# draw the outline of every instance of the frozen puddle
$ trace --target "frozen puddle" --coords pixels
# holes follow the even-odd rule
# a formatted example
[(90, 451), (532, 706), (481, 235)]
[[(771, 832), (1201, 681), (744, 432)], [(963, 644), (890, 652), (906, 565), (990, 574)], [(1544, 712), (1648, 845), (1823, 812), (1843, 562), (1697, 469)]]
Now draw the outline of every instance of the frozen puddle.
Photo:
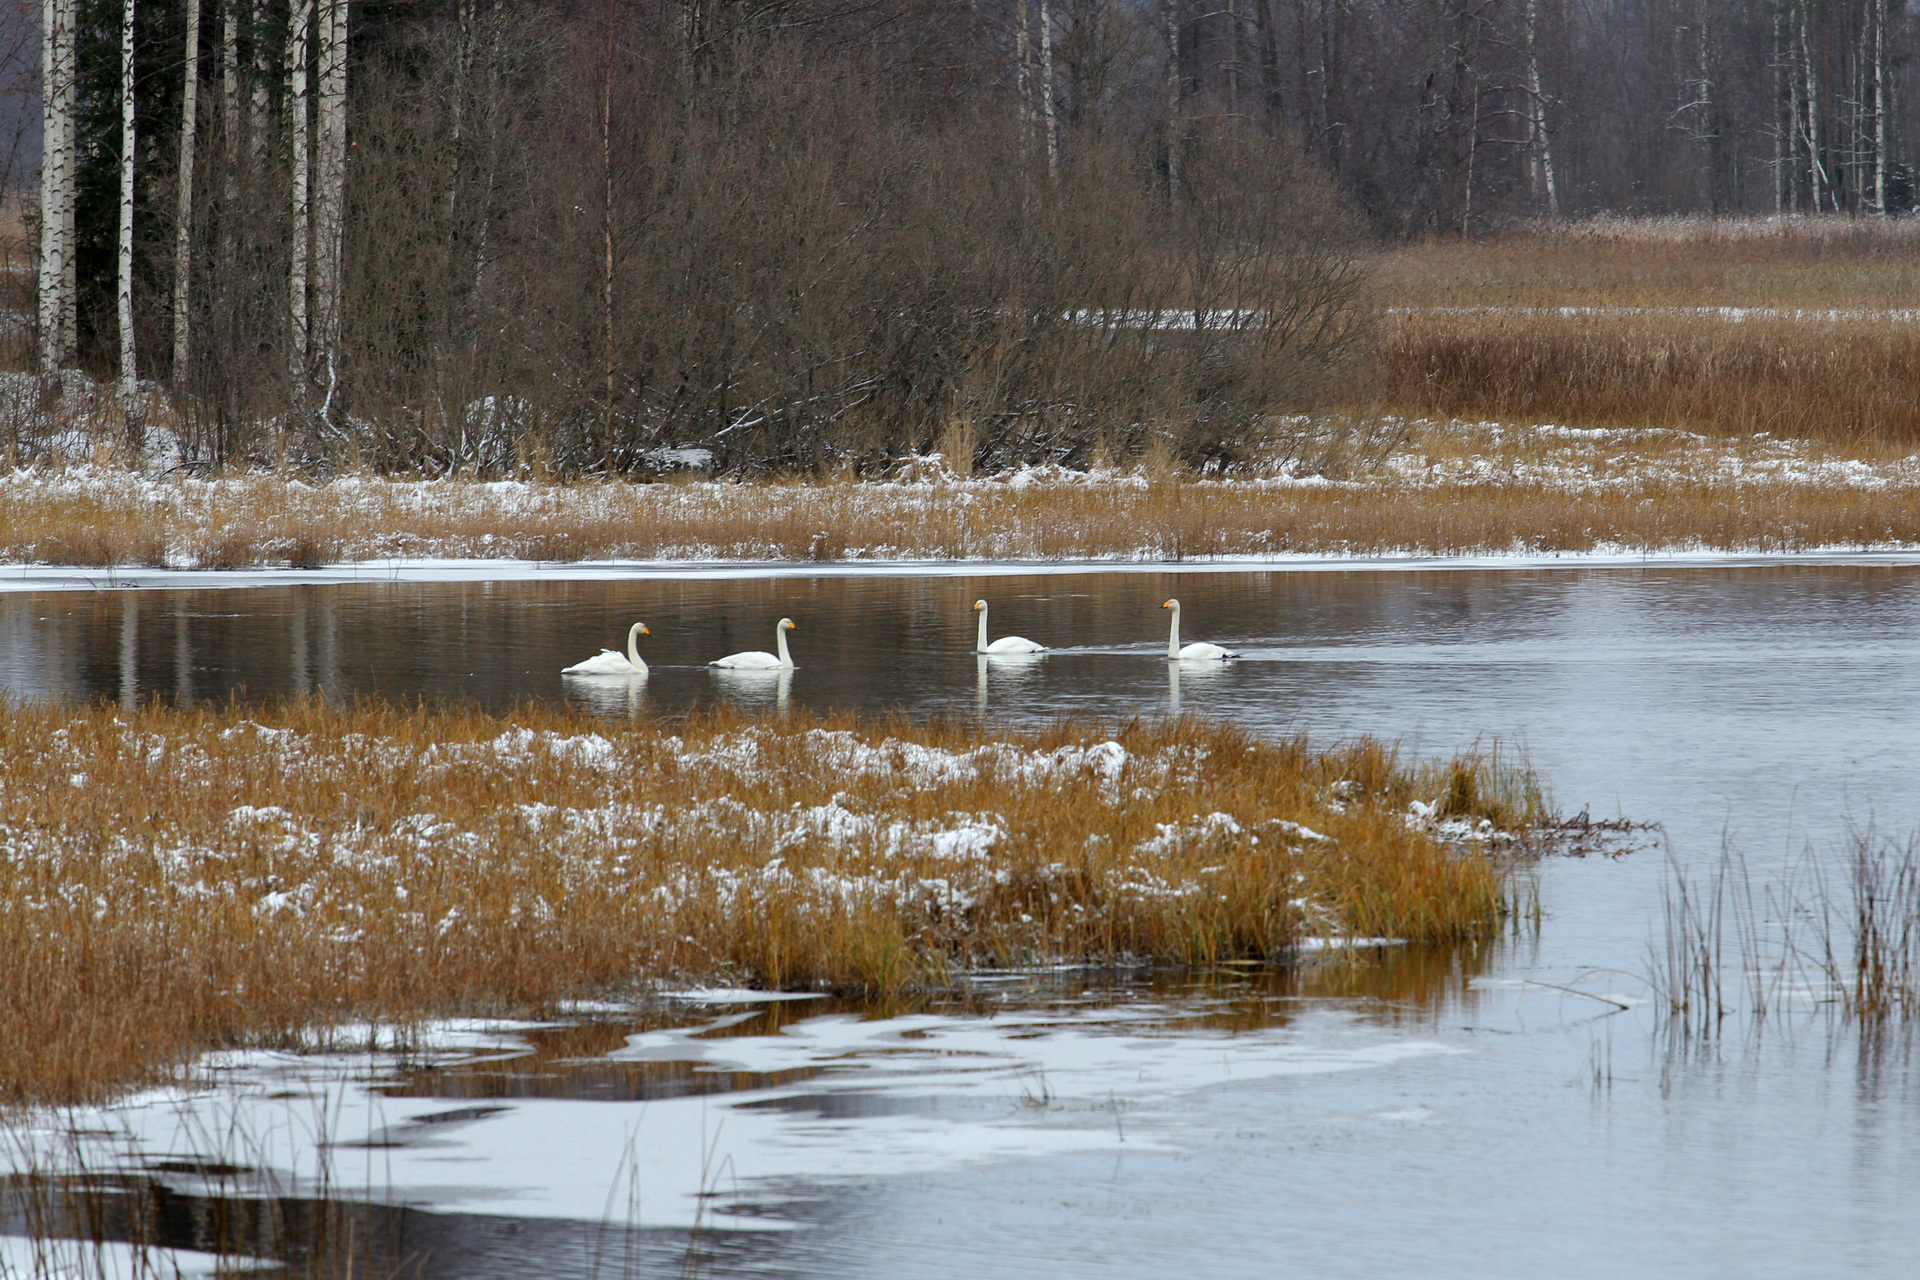
[[(787, 1228), (795, 1221), (781, 1211), (832, 1187), (1004, 1159), (1119, 1148), (1178, 1149), (1205, 1136), (1182, 1127), (1180, 1098), (1213, 1085), (1372, 1068), (1454, 1050), (1327, 1009), (1287, 1014), (1295, 1021), (1240, 1031), (1208, 1025), (1177, 1004), (1147, 1003), (979, 1014), (917, 1013), (882, 1018), (811, 1009), (808, 1002), (750, 1005), (730, 991), (725, 1005), (706, 992), (656, 1027), (440, 1024), (411, 1052), (217, 1054), (202, 1063), (203, 1087), (150, 1091), (111, 1107), (73, 1112), (26, 1132), (6, 1156), (18, 1173), (105, 1172), (156, 1178), (183, 1195), (356, 1200), (460, 1214), (615, 1223), (624, 1228)], [(613, 1041), (599, 1053), (566, 1056), (598, 1038)]]

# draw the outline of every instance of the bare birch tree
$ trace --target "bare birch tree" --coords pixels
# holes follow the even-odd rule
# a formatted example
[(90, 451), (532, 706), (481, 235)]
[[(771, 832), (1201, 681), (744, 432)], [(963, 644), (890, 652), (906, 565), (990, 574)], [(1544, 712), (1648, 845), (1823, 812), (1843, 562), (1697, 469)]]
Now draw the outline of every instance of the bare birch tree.
[(41, 369), (47, 375), (57, 374), (71, 356), (74, 327), (73, 266), (76, 163), (74, 114), (76, 102), (75, 20), (77, 0), (44, 0), (42, 17), (43, 157), (42, 161), (38, 315)]
[(121, 23), (120, 58), (120, 90), (121, 112), (116, 292), (119, 347), (119, 375), (121, 394), (130, 405), (137, 386), (136, 337), (134, 323), (134, 223), (136, 146), (136, 106), (135, 59), (136, 13), (135, 0), (124, 0)]
[(319, 81), (316, 105), (315, 150), (313, 162), (313, 342), (328, 368), (330, 405), (341, 325), (342, 238), (347, 147), (346, 106), (348, 62), (348, 0), (319, 0), (317, 65)]
[[(176, 383), (184, 379), (188, 370), (191, 345), (191, 307), (192, 251), (194, 224), (194, 174), (197, 142), (199, 69), (202, 0), (186, 0), (187, 16), (180, 125), (172, 293), (173, 346), (173, 373)], [(230, 75), (230, 57), (222, 67), (223, 75)], [(231, 6), (227, 10), (229, 31), (231, 30)]]
[(1057, 113), (1056, 64), (1054, 50), (1054, 35), (1051, 0), (1038, 0), (1040, 66), (1039, 86), (1048, 178), (1058, 177), (1060, 138)]
[(297, 383), (303, 386), (309, 374), (309, 299), (311, 239), (310, 210), (311, 144), (309, 90), (310, 29), (312, 25), (314, 0), (292, 0), (286, 51), (287, 99), (286, 106), (290, 147), (290, 201), (291, 223), (288, 288), (288, 304), (291, 371)]

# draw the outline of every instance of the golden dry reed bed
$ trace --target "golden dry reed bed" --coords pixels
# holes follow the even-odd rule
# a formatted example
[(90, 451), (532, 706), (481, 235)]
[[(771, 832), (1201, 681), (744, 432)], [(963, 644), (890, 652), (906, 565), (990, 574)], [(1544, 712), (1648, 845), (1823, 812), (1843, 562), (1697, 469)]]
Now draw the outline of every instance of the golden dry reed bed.
[(296, 701), (261, 711), (11, 705), (0, 720), (0, 1091), (11, 1101), (83, 1099), (165, 1074), (210, 1047), (269, 1041), (338, 1020), (537, 1010), (559, 1000), (662, 979), (884, 992), (939, 984), (971, 966), (1277, 958), (1307, 937), (1380, 936), (1422, 941), (1482, 935), (1502, 914), (1504, 882), (1492, 826), (1517, 831), (1541, 817), (1527, 780), (1476, 757), (1416, 770), (1370, 740), (1323, 752), (1187, 719), (1108, 730), (1070, 723), (1023, 735), (961, 724), (711, 717), (667, 725), (599, 723), (533, 708), (511, 715)]
[(1764, 432), (1867, 448), (1913, 448), (1920, 434), (1920, 238), (1910, 226), (1877, 227), (1837, 220), (1603, 222), (1525, 230), (1483, 242), (1434, 242), (1386, 255), (1376, 275), (1383, 315), (1378, 401), (1406, 413), (1592, 426), (1672, 427), (1729, 435)]
[(1664, 431), (1587, 434), (1457, 423), (1385, 422), (1368, 430), (1391, 438), (1361, 456), (1322, 452), (1317, 475), (1284, 466), (1264, 477), (1210, 479), (1132, 472), (1079, 473), (1056, 469), (968, 479), (920, 467), (918, 477), (894, 481), (626, 483), (428, 482), (349, 477), (322, 485), (266, 473), (212, 480), (146, 479), (133, 472), (92, 468), (0, 475), (0, 562), (226, 569), (395, 558), (842, 560), (859, 558), (1168, 560), (1217, 556), (1562, 552), (1712, 548), (1766, 551), (1920, 543), (1920, 458), (1859, 456), (1767, 438), (1729, 441)]

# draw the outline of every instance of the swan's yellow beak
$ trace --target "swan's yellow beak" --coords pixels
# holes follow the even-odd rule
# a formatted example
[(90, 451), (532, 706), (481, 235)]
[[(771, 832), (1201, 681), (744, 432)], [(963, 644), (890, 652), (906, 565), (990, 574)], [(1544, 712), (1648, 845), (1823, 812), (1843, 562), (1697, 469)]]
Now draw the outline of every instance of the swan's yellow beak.
[(1175, 602), (1171, 599), (1163, 603), (1162, 608), (1165, 609), (1174, 607)]
[(649, 629), (644, 623), (640, 625), (640, 633), (643, 635), (651, 635), (650, 629)]
[(976, 602), (974, 606), (972, 606), (973, 610), (977, 611), (984, 607), (981, 602)]

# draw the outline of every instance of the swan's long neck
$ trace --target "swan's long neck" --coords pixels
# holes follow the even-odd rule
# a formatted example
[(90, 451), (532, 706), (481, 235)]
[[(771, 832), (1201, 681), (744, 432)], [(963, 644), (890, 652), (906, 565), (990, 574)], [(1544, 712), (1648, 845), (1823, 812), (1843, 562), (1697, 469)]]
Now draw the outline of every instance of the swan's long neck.
[(983, 606), (979, 611), (977, 651), (984, 652), (988, 647), (988, 610)]
[(630, 664), (636, 668), (644, 668), (644, 664), (637, 651), (637, 638), (641, 630), (641, 624), (634, 624), (630, 629), (627, 642), (627, 657)]
[(776, 626), (776, 645), (777, 655), (781, 666), (786, 667), (792, 666), (786, 638), (786, 628), (782, 626)]
[(1180, 649), (1180, 606), (1176, 604), (1171, 607), (1169, 652), (1169, 657), (1178, 658)]

